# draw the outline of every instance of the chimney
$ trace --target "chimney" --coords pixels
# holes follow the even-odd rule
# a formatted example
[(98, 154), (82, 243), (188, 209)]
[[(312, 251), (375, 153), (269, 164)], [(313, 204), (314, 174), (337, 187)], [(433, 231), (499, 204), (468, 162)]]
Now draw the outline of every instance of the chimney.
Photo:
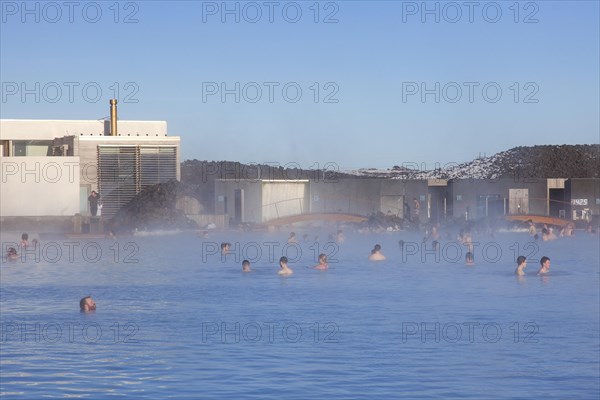
[(110, 135), (113, 136), (117, 136), (117, 100), (115, 99), (110, 99), (109, 104), (110, 102)]

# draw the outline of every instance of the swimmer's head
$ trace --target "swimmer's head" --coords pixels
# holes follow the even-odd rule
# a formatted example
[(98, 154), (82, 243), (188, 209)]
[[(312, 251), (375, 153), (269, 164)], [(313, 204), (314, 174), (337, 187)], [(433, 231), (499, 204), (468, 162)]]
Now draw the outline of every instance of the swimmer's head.
[(548, 265), (547, 265), (549, 268), (549, 263), (550, 259), (548, 257), (544, 256), (540, 259), (540, 265), (543, 266), (547, 266), (545, 265), (548, 261)]
[(281, 265), (282, 264), (287, 264), (288, 262), (288, 258), (284, 256), (282, 256), (279, 261)]
[(248, 260), (244, 260), (243, 259), (242, 266), (243, 271), (249, 271), (250, 269), (250, 262)]
[(96, 304), (92, 298), (91, 296), (86, 296), (80, 300), (80, 310), (85, 312), (90, 311), (95, 311), (96, 309)]
[(28, 235), (27, 233), (23, 233), (21, 237), (22, 240), (28, 240)]
[(380, 251), (381, 250), (381, 246), (378, 244), (376, 244), (373, 249), (374, 252)]
[(319, 256), (319, 262), (322, 263), (327, 263), (327, 255), (322, 253)]
[(526, 262), (526, 257), (522, 256), (519, 256), (516, 261), (518, 265), (520, 265)]

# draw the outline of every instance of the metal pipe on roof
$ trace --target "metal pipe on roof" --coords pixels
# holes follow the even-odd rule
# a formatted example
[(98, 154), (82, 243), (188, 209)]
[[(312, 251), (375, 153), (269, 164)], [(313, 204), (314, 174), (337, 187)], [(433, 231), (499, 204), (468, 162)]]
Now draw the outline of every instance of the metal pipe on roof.
[(110, 127), (111, 125), (110, 134), (112, 136), (117, 136), (117, 100), (115, 99), (110, 99), (109, 104), (110, 102)]

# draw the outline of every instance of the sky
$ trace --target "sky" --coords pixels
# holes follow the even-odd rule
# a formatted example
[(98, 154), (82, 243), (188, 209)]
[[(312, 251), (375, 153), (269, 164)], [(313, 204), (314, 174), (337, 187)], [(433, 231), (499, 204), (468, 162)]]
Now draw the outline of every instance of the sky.
[(101, 119), (109, 116), (109, 98), (117, 97), (120, 120), (167, 120), (169, 135), (181, 137), (181, 159), (224, 160), (319, 169), (391, 168), (395, 165), (425, 165), (425, 169), (468, 161), (515, 147), (548, 144), (600, 144), (599, 32), (600, 10), (598, 1), (425, 1), (249, 1), (85, 1), (27, 2), (1, 0), (0, 36), (1, 119)]

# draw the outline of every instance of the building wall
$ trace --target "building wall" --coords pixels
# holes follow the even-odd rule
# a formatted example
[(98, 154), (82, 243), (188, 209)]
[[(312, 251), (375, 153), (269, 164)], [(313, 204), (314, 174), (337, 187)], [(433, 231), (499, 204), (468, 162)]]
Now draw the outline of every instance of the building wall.
[(80, 161), (78, 157), (4, 157), (0, 159), (2, 175), (2, 188), (0, 192), (0, 215), (4, 217), (15, 216), (71, 216), (80, 212), (80, 182), (79, 167)]
[(341, 179), (334, 181), (311, 181), (309, 190), (310, 196), (310, 212), (315, 213), (344, 213), (364, 215), (371, 214), (380, 210), (380, 194), (381, 180), (373, 179)]
[[(504, 211), (509, 215), (510, 189), (527, 189), (529, 201), (527, 212), (523, 213), (538, 215), (546, 215), (548, 206), (547, 180), (533, 180), (530, 182), (516, 181), (507, 177), (506, 179), (490, 180), (474, 180), (470, 179), (458, 180), (452, 180), (449, 186), (449, 193), (451, 194), (453, 202), (453, 218), (464, 218), (466, 213), (468, 213), (468, 218), (472, 219), (484, 217), (486, 215), (478, 215), (478, 211), (477, 196), (490, 195), (499, 195), (504, 204)], [(525, 205), (522, 210), (525, 211)]]
[(600, 179), (592, 179), (574, 178), (568, 180), (566, 183), (566, 188), (571, 204), (571, 213), (567, 217), (571, 219), (584, 219), (588, 214), (590, 218), (596, 215), (600, 215)]
[[(170, 164), (169, 176), (175, 171), (176, 179), (180, 180), (180, 137), (167, 137), (167, 124), (163, 121), (118, 121), (118, 136), (109, 136), (110, 126), (109, 121), (99, 120), (9, 120), (2, 119), (0, 123), (1, 155), (3, 178), (1, 216), (71, 216), (77, 213), (88, 213), (87, 195), (93, 190), (98, 191), (98, 146), (167, 146), (176, 148), (174, 165)], [(141, 168), (141, 176), (148, 185), (165, 170), (161, 169), (162, 161), (156, 162), (151, 150), (142, 151), (141, 162), (146, 168)], [(34, 156), (39, 152), (35, 147), (30, 154), (28, 147), (26, 152), (20, 151), (22, 155), (12, 153), (15, 142), (28, 142), (38, 140), (49, 141), (53, 146), (45, 157)], [(54, 165), (60, 166), (62, 179), (44, 179), (44, 172), (51, 173)], [(66, 182), (67, 171), (71, 170), (76, 165), (76, 180)], [(18, 181), (14, 175), (19, 174), (25, 169), (34, 171)], [(39, 182), (33, 182), (36, 171), (40, 177)], [(39, 199), (51, 199), (47, 204)], [(111, 211), (111, 207), (107, 207), (104, 211)], [(103, 204), (110, 206), (113, 202)]]
[(98, 186), (97, 149), (99, 145), (128, 146), (177, 146), (177, 160), (176, 164), (177, 172), (177, 180), (180, 180), (180, 150), (179, 152), (180, 141), (180, 137), (134, 137), (93, 136), (89, 137), (75, 137), (75, 151), (79, 156), (81, 160), (81, 183), (90, 185), (91, 190), (97, 190)]
[[(408, 207), (402, 210), (399, 215), (404, 218), (410, 218), (417, 219), (422, 222), (427, 222), (427, 206), (428, 184), (426, 180), (416, 180), (396, 179), (398, 180), (381, 181), (381, 196), (403, 196), (403, 201)], [(419, 202), (420, 208), (418, 216), (415, 213), (414, 201)], [(410, 212), (411, 216), (405, 215), (405, 211)], [(385, 213), (386, 213), (386, 210), (380, 210)]]
[(256, 180), (221, 180), (219, 179), (215, 181), (215, 214), (226, 214), (230, 216), (230, 220), (234, 218), (235, 204), (235, 190), (240, 189), (244, 191), (243, 217), (241, 222), (247, 222), (258, 223), (262, 222), (262, 185), (260, 181)]
[[(49, 140), (66, 136), (104, 136), (110, 134), (110, 125), (109, 121), (101, 120), (28, 120), (0, 119), (0, 139), (5, 140)], [(167, 136), (167, 123), (164, 121), (123, 121), (119, 120), (117, 126), (119, 136)]]
[(304, 214), (310, 211), (308, 201), (308, 181), (300, 180), (262, 180), (262, 211), (262, 222), (287, 216)]
[[(487, 216), (501, 216), (505, 214), (518, 213), (537, 215), (548, 215), (549, 207), (549, 187), (556, 184), (545, 179), (518, 180), (508, 178), (496, 180), (476, 180), (470, 179), (449, 181), (445, 187), (423, 180), (349, 179), (333, 181), (309, 181), (309, 208), (304, 212), (319, 213), (346, 213), (364, 215), (369, 215), (377, 212), (390, 213), (406, 218), (405, 211), (399, 209), (400, 202), (406, 202), (410, 208), (411, 218), (415, 219), (414, 210), (414, 200), (418, 201), (420, 205), (419, 221), (423, 223), (428, 222), (431, 216), (432, 221), (443, 222), (444, 218), (475, 219)], [(228, 214), (233, 215), (234, 189), (243, 189), (245, 194), (245, 221), (262, 222), (262, 210), (264, 206), (260, 181), (221, 181), (215, 183), (217, 214), (224, 212), (223, 201), (219, 207), (219, 196), (227, 199)], [(585, 210), (592, 215), (600, 215), (600, 191), (598, 179), (571, 179), (566, 181), (565, 190), (570, 199), (587, 199), (587, 205), (573, 206), (573, 210)], [(511, 207), (511, 190), (517, 190), (521, 193), (527, 192), (527, 200), (518, 197), (521, 207), (515, 208), (515, 199)], [(568, 213), (567, 218), (574, 217)]]

